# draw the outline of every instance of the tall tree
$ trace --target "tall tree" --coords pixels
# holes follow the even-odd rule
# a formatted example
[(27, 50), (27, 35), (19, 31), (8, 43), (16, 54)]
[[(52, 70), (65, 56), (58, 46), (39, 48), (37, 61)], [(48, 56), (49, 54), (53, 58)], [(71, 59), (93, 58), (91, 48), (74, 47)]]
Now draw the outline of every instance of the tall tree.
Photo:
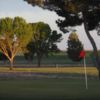
[(74, 32), (73, 32), (69, 35), (68, 42), (68, 46), (67, 53), (69, 58), (73, 61), (81, 61), (84, 57), (83, 52), (84, 54), (83, 46), (81, 42), (78, 37), (78, 35)]
[(29, 42), (32, 35), (32, 29), (30, 25), (26, 23), (26, 22), (23, 18), (17, 17), (13, 18), (15, 19), (10, 18), (6, 17), (8, 18), (1, 18), (0, 21), (0, 50), (9, 60), (11, 64), (10, 70), (11, 69), (12, 71), (13, 67), (13, 61), (15, 56), (17, 52)]
[(39, 68), (41, 64), (41, 62), (43, 55), (47, 55), (50, 50), (54, 50), (55, 49), (54, 46), (58, 47), (57, 46), (56, 43), (61, 41), (61, 37), (62, 35), (61, 34), (57, 34), (57, 32), (55, 31), (52, 32), (51, 29), (48, 24), (46, 24), (42, 22), (37, 22), (39, 23), (33, 23), (31, 24), (33, 29), (33, 34), (32, 41), (27, 45), (28, 55), (32, 54), (31, 55), (31, 57), (30, 55), (31, 59), (33, 54), (33, 57), (36, 52), (38, 63)]
[[(98, 26), (100, 22), (100, 0), (39, 0), (42, 2), (38, 4), (40, 5), (39, 6), (46, 9), (53, 10), (60, 16), (65, 17), (65, 20), (58, 20), (57, 23), (61, 30), (64, 32), (68, 31), (68, 26), (72, 26), (81, 25), (83, 24), (84, 26), (84, 28), (88, 38), (90, 41), (92, 45), (94, 54), (95, 54), (95, 60), (97, 67), (99, 75), (99, 80), (100, 78), (100, 61), (98, 53), (96, 44), (94, 40), (89, 31), (96, 29), (97, 25)], [(24, 0), (30, 2), (31, 1), (30, 3), (34, 5), (37, 5), (37, 0)]]

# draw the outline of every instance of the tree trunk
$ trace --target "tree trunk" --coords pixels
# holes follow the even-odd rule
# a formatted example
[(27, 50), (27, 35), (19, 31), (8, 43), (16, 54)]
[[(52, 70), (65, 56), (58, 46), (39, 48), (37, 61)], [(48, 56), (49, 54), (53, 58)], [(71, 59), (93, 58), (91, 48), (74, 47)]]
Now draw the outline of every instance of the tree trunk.
[(11, 59), (10, 62), (10, 70), (13, 70), (13, 59)]
[(39, 68), (41, 65), (41, 60), (42, 56), (41, 53), (37, 53), (37, 54), (38, 66)]
[(38, 67), (42, 66), (41, 65), (41, 60), (39, 56), (38, 57)]
[(98, 53), (96, 44), (94, 40), (90, 34), (88, 28), (87, 22), (86, 19), (87, 21), (86, 16), (86, 14), (83, 10), (83, 15), (84, 27), (86, 34), (92, 45), (93, 49), (94, 56), (97, 69), (98, 69), (98, 77), (100, 80), (100, 62)]

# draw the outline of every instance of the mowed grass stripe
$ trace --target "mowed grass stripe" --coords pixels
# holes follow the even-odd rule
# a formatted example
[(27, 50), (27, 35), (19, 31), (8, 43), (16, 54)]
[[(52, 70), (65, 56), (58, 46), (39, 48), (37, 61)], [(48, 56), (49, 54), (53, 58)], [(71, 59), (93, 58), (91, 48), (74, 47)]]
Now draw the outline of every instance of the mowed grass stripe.
[[(52, 68), (51, 67), (45, 68), (41, 67), (43, 68), (14, 68), (13, 70), (9, 70), (9, 68), (7, 67), (3, 67), (5, 68), (1, 67), (0, 70), (0, 72), (30, 72), (43, 73), (70, 73), (68, 74), (73, 73), (80, 74), (84, 74), (84, 67), (62, 67), (64, 68), (60, 67)], [(98, 71), (97, 71), (96, 67), (87, 67), (87, 73), (88, 75), (92, 75), (97, 76), (98, 75)]]

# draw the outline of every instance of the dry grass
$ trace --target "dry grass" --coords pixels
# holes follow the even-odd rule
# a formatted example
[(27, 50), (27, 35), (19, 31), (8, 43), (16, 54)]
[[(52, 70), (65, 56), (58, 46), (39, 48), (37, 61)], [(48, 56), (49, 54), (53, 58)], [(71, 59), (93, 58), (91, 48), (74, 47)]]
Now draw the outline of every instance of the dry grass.
[[(80, 74), (84, 74), (84, 68), (82, 67), (66, 67), (60, 68), (62, 67), (50, 68), (52, 67), (44, 68), (14, 68), (13, 70), (9, 70), (9, 68), (8, 67), (2, 68), (4, 67), (0, 67), (0, 72), (30, 72), (43, 73), (73, 73)], [(97, 76), (98, 72), (96, 68), (94, 67), (87, 67), (87, 74), (89, 75), (93, 75)]]

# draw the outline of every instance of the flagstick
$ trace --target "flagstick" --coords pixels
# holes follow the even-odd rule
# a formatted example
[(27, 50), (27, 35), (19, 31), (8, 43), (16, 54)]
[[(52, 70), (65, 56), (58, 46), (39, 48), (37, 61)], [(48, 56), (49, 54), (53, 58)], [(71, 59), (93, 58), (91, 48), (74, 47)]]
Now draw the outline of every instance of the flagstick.
[(85, 81), (86, 89), (88, 89), (87, 75), (86, 66), (86, 62), (85, 57), (84, 55), (84, 67), (85, 77)]

